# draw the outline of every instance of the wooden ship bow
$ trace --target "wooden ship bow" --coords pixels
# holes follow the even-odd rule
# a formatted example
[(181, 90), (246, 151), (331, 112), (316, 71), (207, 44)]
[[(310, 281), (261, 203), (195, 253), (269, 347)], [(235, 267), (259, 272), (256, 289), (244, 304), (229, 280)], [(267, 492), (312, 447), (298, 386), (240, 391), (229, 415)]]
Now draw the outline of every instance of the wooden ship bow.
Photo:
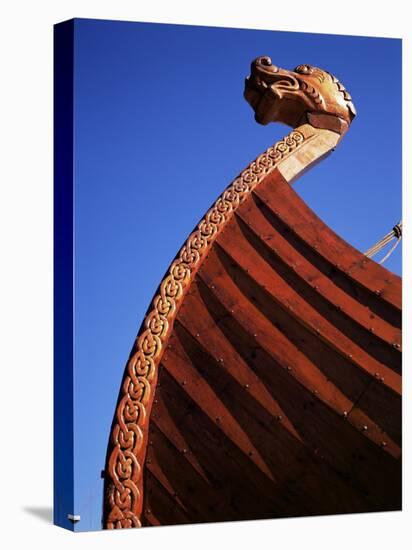
[(356, 113), (348, 91), (331, 73), (305, 64), (288, 71), (275, 66), (267, 56), (253, 61), (250, 76), (246, 79), (245, 96), (262, 125), (275, 120), (293, 127), (291, 133), (265, 151), (224, 190), (185, 243), (162, 280), (138, 334), (125, 369), (110, 435), (105, 470), (103, 526), (110, 528), (344, 513), (396, 510), (401, 509), (401, 279), (349, 245), (320, 220), (290, 186), (293, 180), (333, 150), (347, 131)]

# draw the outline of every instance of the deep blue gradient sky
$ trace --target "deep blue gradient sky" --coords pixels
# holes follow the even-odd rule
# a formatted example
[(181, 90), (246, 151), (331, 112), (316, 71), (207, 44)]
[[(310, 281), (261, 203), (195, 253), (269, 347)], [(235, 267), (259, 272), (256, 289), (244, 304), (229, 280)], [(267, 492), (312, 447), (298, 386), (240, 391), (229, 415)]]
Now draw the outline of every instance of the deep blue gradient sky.
[[(75, 428), (75, 513), (82, 516), (75, 530), (101, 529), (103, 483), (99, 475), (104, 466), (109, 430), (125, 363), (145, 312), (168, 265), (204, 212), (236, 175), (259, 154), (289, 131), (281, 125), (258, 126), (242, 94), (251, 59), (267, 53), (277, 65), (291, 69), (304, 62), (328, 69), (340, 79), (352, 95), (359, 114), (349, 132), (335, 152), (295, 184), (299, 193), (323, 220), (342, 237), (361, 250), (365, 250), (391, 229), (401, 216), (401, 40), (183, 26), (85, 20), (75, 20)], [(399, 246), (386, 267), (400, 274), (401, 251)]]

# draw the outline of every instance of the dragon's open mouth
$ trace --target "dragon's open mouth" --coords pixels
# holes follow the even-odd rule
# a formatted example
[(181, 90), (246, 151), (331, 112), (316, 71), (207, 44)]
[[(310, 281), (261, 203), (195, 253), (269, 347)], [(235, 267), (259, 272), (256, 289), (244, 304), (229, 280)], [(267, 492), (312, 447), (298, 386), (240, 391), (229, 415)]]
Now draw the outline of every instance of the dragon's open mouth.
[(279, 121), (283, 122), (282, 118), (280, 114), (285, 108), (287, 110), (288, 94), (299, 91), (299, 85), (296, 79), (287, 75), (279, 74), (269, 82), (257, 74), (252, 74), (246, 79), (245, 86), (244, 96), (255, 112), (255, 120), (262, 124), (266, 124), (275, 117)]
[(299, 81), (291, 72), (281, 69), (274, 65), (268, 56), (261, 56), (252, 62), (250, 76), (246, 79), (244, 96), (255, 111), (255, 119), (265, 125), (268, 121), (268, 113), (274, 114), (279, 107), (278, 103), (284, 96), (290, 92), (297, 92), (299, 89)]
[[(262, 103), (266, 103), (264, 100), (267, 92), (267, 88), (258, 81), (252, 76), (246, 79), (245, 86), (244, 96), (255, 112), (255, 120), (261, 124), (265, 124), (264, 118), (260, 115), (263, 114)], [(274, 96), (271, 100), (272, 104), (277, 100)]]

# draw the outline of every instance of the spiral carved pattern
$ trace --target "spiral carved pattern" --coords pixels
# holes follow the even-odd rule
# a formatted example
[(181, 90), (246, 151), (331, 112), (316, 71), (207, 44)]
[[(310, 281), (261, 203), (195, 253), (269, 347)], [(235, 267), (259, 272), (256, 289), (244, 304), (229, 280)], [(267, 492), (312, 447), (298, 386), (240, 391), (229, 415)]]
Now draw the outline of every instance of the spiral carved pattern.
[(255, 186), (275, 168), (277, 164), (296, 149), (305, 139), (303, 133), (295, 130), (264, 152), (236, 178), (216, 201), (187, 240), (177, 257), (172, 263), (147, 314), (133, 348), (126, 367), (112, 428), (105, 473), (105, 508), (104, 527), (109, 529), (138, 527), (143, 504), (142, 483), (142, 475), (146, 449), (145, 439), (148, 429), (149, 414), (157, 377), (157, 369), (165, 343), (170, 333), (177, 310), (190, 283), (209, 247), (238, 206), (245, 200)]

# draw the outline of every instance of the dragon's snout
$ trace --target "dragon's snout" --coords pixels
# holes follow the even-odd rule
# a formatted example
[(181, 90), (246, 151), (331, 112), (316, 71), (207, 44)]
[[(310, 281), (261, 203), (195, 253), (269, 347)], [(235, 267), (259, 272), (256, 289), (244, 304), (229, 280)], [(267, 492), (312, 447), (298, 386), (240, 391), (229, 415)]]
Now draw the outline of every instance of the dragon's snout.
[(272, 72), (276, 72), (278, 71), (278, 67), (273, 64), (271, 58), (268, 56), (261, 56), (257, 58), (252, 62), (252, 70), (261, 68), (261, 69)]
[(251, 73), (250, 77), (253, 79), (260, 80), (266, 84), (269, 84), (277, 81), (282, 78), (290, 72), (281, 69), (277, 66), (273, 64), (271, 58), (268, 56), (262, 56), (257, 58), (252, 62), (251, 67)]

